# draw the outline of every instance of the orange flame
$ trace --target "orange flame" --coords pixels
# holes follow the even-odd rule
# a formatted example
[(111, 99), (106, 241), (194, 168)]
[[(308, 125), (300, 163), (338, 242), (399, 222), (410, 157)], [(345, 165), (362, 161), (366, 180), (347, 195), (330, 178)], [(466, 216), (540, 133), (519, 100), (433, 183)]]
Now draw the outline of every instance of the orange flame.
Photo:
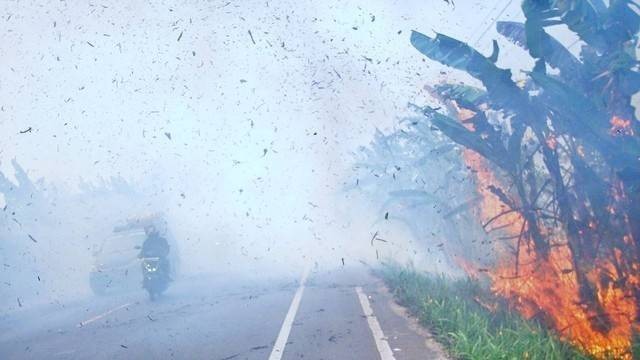
[(467, 149), (463, 149), (463, 156), (466, 166), (475, 174), (476, 184), (476, 190), (482, 198), (479, 217), (487, 221), (493, 219), (490, 224), (487, 224), (488, 231), (495, 229), (504, 229), (511, 235), (516, 235), (520, 232), (523, 222), (521, 214), (515, 211), (510, 211), (509, 207), (505, 204), (493, 193), (489, 189), (489, 185), (498, 185), (502, 184), (490, 169), (486, 160), (480, 155), (474, 151)]
[[(535, 252), (530, 250), (521, 251), (519, 258), (519, 274), (514, 276), (512, 263), (508, 261), (500, 265), (489, 274), (492, 281), (492, 292), (511, 300), (512, 305), (527, 318), (538, 318), (552, 324), (561, 337), (597, 357), (615, 356), (619, 358), (630, 358), (628, 352), (630, 348), (637, 305), (633, 297), (622, 288), (614, 286), (618, 278), (603, 284), (598, 281), (605, 274), (610, 276), (616, 273), (612, 263), (607, 262), (594, 267), (587, 275), (597, 286), (597, 299), (604, 309), (602, 314), (593, 313), (586, 305), (579, 302), (579, 285), (572, 265), (570, 250), (565, 244), (553, 248), (547, 260), (538, 258)], [(600, 317), (607, 318), (611, 323), (611, 328), (606, 334), (594, 329), (592, 323)]]
[(468, 277), (475, 280), (479, 279), (480, 275), (480, 273), (477, 268), (472, 262), (468, 261), (465, 259), (458, 256), (454, 256), (453, 259), (460, 269), (461, 269), (466, 273)]
[[(632, 358), (629, 352), (638, 306), (628, 287), (618, 286), (621, 280), (636, 286), (640, 283), (640, 265), (634, 264), (634, 272), (626, 279), (619, 279), (614, 265), (611, 261), (601, 261), (593, 266), (586, 276), (596, 287), (597, 299), (603, 310), (603, 314), (595, 314), (588, 306), (580, 303), (579, 284), (576, 273), (573, 268), (572, 255), (564, 236), (557, 234), (547, 258), (540, 258), (529, 243), (519, 243), (518, 235), (523, 231), (524, 220), (519, 212), (511, 211), (495, 194), (488, 190), (489, 185), (501, 185), (482, 156), (470, 150), (464, 150), (463, 154), (464, 160), (468, 167), (475, 175), (477, 190), (482, 197), (479, 216), (486, 221), (493, 218), (489, 231), (497, 229), (508, 235), (509, 241), (501, 242), (503, 247), (496, 249), (503, 255), (495, 268), (487, 273), (492, 282), (491, 288), (494, 293), (508, 300), (513, 307), (527, 318), (537, 318), (548, 324), (553, 325), (559, 336), (596, 357), (603, 358), (610, 356), (626, 359)], [(591, 324), (600, 317), (606, 317), (611, 325), (609, 330), (605, 333), (599, 331)], [(514, 257), (512, 249), (520, 248)], [(472, 276), (478, 276), (478, 272), (474, 270)], [(473, 268), (466, 264), (463, 269)], [(621, 253), (614, 256), (621, 257)], [(516, 264), (518, 270), (515, 274)]]
[(631, 120), (626, 120), (617, 116), (613, 116), (610, 122), (611, 126), (610, 131), (611, 136), (631, 136), (635, 134), (631, 125)]

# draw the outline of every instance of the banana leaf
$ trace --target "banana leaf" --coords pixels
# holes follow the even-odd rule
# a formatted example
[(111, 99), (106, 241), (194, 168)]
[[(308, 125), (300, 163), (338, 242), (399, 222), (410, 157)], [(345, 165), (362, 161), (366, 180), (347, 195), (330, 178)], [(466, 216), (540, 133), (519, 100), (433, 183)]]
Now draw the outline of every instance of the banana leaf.
[(609, 115), (600, 110), (588, 99), (571, 87), (544, 74), (536, 73), (529, 73), (533, 80), (544, 90), (541, 96), (542, 104), (552, 110), (557, 125), (561, 125), (561, 129), (573, 136), (596, 148), (614, 168), (620, 169), (631, 164), (636, 164), (640, 154), (640, 142), (637, 136), (612, 137), (610, 132)]
[(601, 33), (602, 25), (601, 18), (595, 8), (590, 1), (580, 0), (559, 0), (554, 2), (561, 13), (561, 19), (569, 28), (580, 36), (586, 42), (597, 46), (600, 42), (605, 40)]
[(457, 121), (435, 111), (426, 111), (425, 114), (438, 129), (455, 142), (477, 152), (504, 170), (513, 174), (515, 171), (515, 165), (509, 159), (509, 155), (506, 149), (500, 142), (490, 141), (485, 140), (478, 134), (469, 130), (463, 126)]
[(470, 103), (477, 107), (484, 103), (488, 102), (488, 99), (486, 91), (470, 86), (462, 84), (441, 84), (434, 87), (435, 90), (441, 97), (457, 101), (458, 103), (463, 102)]
[(603, 16), (606, 15), (607, 11), (607, 7), (603, 0), (590, 0), (590, 2), (594, 9), (598, 14), (599, 16)]
[[(638, 11), (640, 11), (640, 7), (637, 2), (626, 0), (610, 0), (607, 19), (605, 25), (608, 31), (617, 43), (623, 43), (633, 39), (640, 30), (640, 15), (638, 15)], [(635, 7), (635, 11), (631, 7)]]
[[(558, 41), (546, 33), (542, 28), (537, 33), (538, 37), (536, 40), (540, 58), (543, 58), (549, 65), (560, 70), (560, 74), (565, 82), (575, 84), (581, 84), (585, 77), (581, 70), (582, 69), (580, 61)], [(515, 44), (523, 48), (528, 50), (527, 37), (524, 24), (516, 22), (506, 21), (499, 21), (496, 26), (499, 33)]]
[(411, 43), (415, 48), (426, 56), (447, 66), (461, 70), (480, 80), (487, 90), (493, 107), (504, 110), (521, 110), (526, 100), (521, 90), (511, 79), (511, 71), (499, 68), (490, 60), (465, 43), (439, 33), (433, 38), (413, 30), (411, 37)]
[(564, 83), (545, 74), (537, 72), (531, 72), (529, 75), (537, 85), (544, 89), (541, 96), (557, 113), (574, 116), (588, 114), (589, 116), (583, 120), (588, 123), (590, 128), (597, 128), (604, 129), (608, 128), (608, 120), (605, 115), (595, 104), (576, 89)]

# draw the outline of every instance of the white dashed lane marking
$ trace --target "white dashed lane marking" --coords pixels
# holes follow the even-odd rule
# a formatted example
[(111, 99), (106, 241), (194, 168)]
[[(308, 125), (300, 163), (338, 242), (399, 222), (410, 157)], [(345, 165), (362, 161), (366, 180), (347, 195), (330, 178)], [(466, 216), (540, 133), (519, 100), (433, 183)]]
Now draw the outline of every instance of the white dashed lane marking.
[(121, 305), (105, 312), (101, 314), (95, 316), (91, 318), (81, 322), (78, 325), (78, 327), (82, 327), (88, 324), (96, 321), (108, 315), (126, 307), (132, 305), (132, 303), (128, 303)]

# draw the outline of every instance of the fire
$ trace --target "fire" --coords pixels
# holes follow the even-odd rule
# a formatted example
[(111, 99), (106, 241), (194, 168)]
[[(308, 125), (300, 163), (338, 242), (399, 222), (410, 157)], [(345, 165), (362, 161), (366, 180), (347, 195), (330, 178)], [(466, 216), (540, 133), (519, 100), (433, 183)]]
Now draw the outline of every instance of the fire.
[(476, 280), (480, 277), (480, 273), (477, 267), (472, 263), (463, 258), (458, 256), (454, 256), (453, 260), (458, 266), (461, 269), (466, 273), (469, 278)]
[(511, 235), (516, 235), (520, 232), (523, 222), (521, 214), (514, 211), (510, 211), (509, 207), (505, 204), (493, 193), (489, 189), (489, 185), (499, 185), (501, 183), (490, 169), (485, 159), (477, 153), (468, 149), (463, 149), (463, 158), (468, 168), (475, 174), (477, 189), (482, 198), (479, 217), (486, 220), (485, 226), (489, 232), (494, 229), (504, 229)]
[(555, 150), (557, 146), (557, 140), (555, 136), (555, 135), (552, 134), (547, 137), (546, 142), (547, 146), (551, 149)]
[[(598, 358), (612, 356), (629, 360), (633, 329), (637, 322), (638, 305), (629, 290), (632, 286), (620, 286), (621, 281), (638, 286), (640, 282), (639, 264), (634, 264), (630, 275), (623, 279), (618, 278), (613, 260), (622, 260), (621, 252), (614, 254), (615, 259), (598, 262), (591, 267), (586, 276), (596, 287), (597, 300), (603, 309), (602, 313), (596, 313), (580, 301), (580, 290), (570, 248), (562, 234), (555, 234), (548, 257), (543, 258), (537, 254), (531, 243), (518, 237), (524, 229), (524, 221), (520, 213), (512, 210), (493, 192), (488, 189), (491, 185), (500, 186), (501, 182), (491, 170), (486, 160), (478, 154), (470, 150), (464, 150), (463, 157), (469, 169), (474, 173), (478, 191), (482, 197), (479, 215), (488, 231), (499, 230), (508, 236), (509, 241), (501, 242), (501, 247), (496, 249), (500, 255), (497, 265), (487, 273), (492, 283), (491, 288), (493, 293), (508, 300), (511, 306), (527, 318), (534, 318), (552, 326), (560, 337)], [(598, 331), (592, 324), (600, 318), (607, 319), (610, 325), (607, 332)], [(474, 270), (470, 273), (478, 277), (478, 272)], [(472, 268), (465, 263), (464, 269)], [(596, 223), (588, 225), (595, 227)]]
[(631, 126), (631, 120), (626, 120), (621, 118), (617, 116), (613, 116), (610, 122), (611, 126), (610, 131), (611, 136), (631, 136), (635, 134)]
[[(579, 287), (575, 272), (572, 268), (571, 255), (567, 245), (555, 246), (547, 259), (539, 259), (534, 251), (528, 249), (519, 253), (519, 275), (514, 275), (512, 261), (507, 261), (491, 271), (489, 275), (492, 281), (492, 291), (496, 294), (511, 300), (511, 305), (527, 318), (537, 318), (547, 323), (551, 323), (561, 337), (597, 357), (615, 356), (619, 358), (631, 358), (627, 351), (630, 347), (637, 306), (633, 297), (623, 289), (615, 286), (617, 278), (605, 284), (594, 281), (598, 286), (597, 292), (598, 300), (605, 310), (602, 314), (594, 313), (579, 302)], [(598, 280), (605, 274), (616, 274), (611, 263), (598, 264), (587, 276)], [(593, 329), (592, 321), (598, 317), (607, 317), (611, 322), (611, 328), (606, 334)]]

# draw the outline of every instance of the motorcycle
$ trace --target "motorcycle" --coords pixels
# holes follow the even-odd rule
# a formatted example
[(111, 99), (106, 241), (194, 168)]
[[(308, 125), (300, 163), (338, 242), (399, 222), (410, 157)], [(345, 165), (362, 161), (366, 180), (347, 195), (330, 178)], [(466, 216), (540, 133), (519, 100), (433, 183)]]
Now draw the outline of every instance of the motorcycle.
[(148, 293), (151, 301), (155, 301), (168, 287), (170, 281), (169, 268), (169, 264), (168, 260), (157, 257), (144, 257), (142, 260), (143, 287)]

